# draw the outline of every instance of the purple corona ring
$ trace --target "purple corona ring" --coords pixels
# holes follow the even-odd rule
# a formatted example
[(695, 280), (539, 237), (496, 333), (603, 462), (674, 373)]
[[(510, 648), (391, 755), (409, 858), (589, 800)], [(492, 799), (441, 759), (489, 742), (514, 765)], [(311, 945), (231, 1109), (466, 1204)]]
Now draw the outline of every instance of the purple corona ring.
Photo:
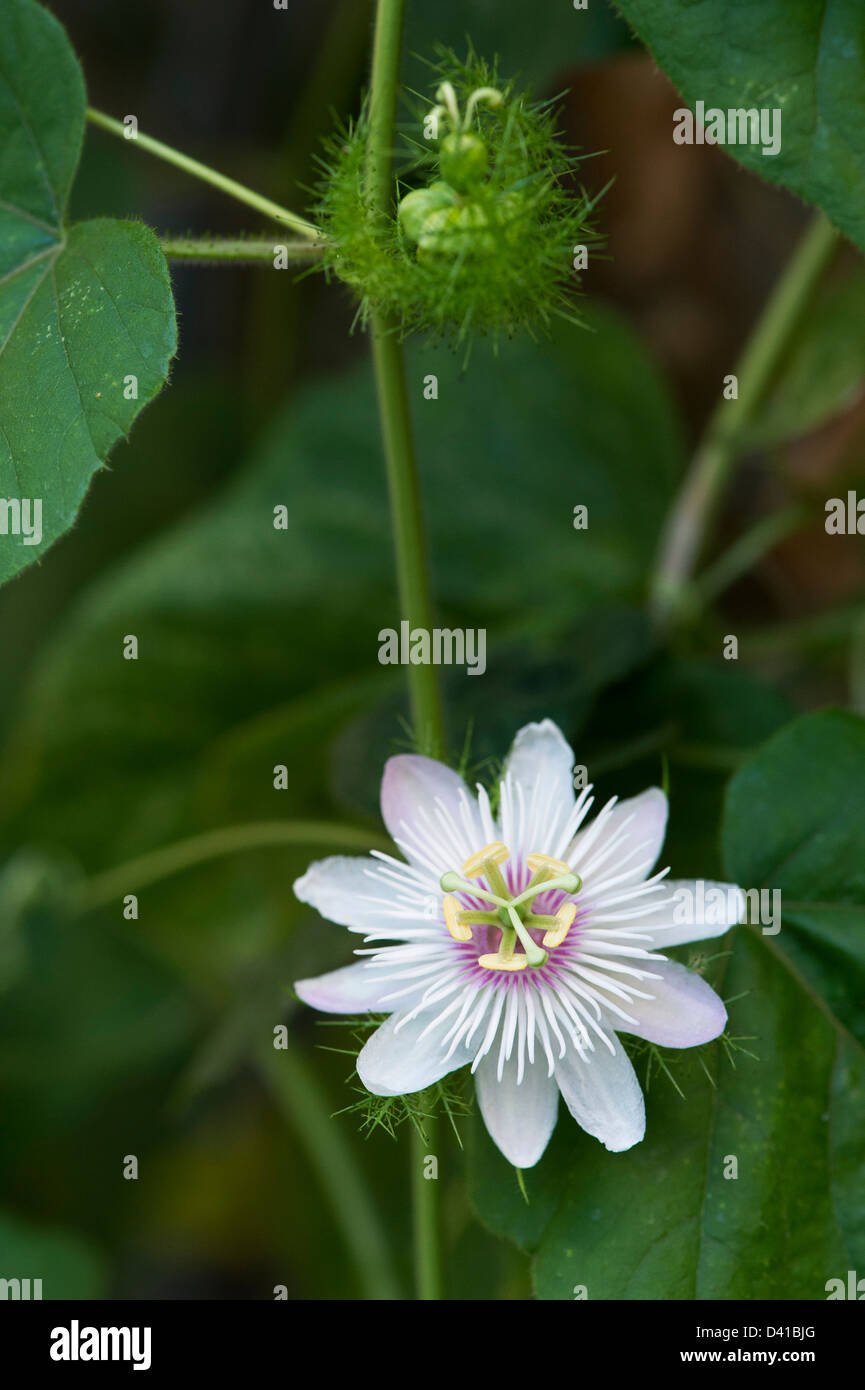
[[(326, 1013), (388, 1013), (358, 1056), (357, 1072), (368, 1091), (383, 1096), (417, 1093), (460, 1067), (471, 1067), (485, 1124), (502, 1153), (519, 1169), (537, 1164), (555, 1127), (560, 1092), (576, 1123), (613, 1151), (627, 1150), (645, 1136), (643, 1092), (617, 1033), (630, 1033), (665, 1047), (688, 1048), (721, 1035), (727, 1019), (723, 1002), (701, 977), (661, 954), (667, 947), (724, 933), (744, 912), (744, 895), (735, 886), (668, 880), (666, 870), (654, 872), (666, 829), (667, 799), (657, 787), (623, 803), (612, 799), (590, 822), (591, 786), (574, 795), (574, 755), (557, 726), (548, 720), (526, 726), (517, 735), (502, 777), (497, 816), (483, 787), (474, 795), (454, 770), (425, 756), (403, 755), (387, 761), (381, 789), (382, 818), (405, 861), (377, 852), (368, 858), (333, 857), (313, 864), (295, 886), (296, 895), (331, 920), (364, 936), (358, 963), (295, 985), (301, 1000)], [(710, 890), (722, 906), (706, 923), (702, 909)]]

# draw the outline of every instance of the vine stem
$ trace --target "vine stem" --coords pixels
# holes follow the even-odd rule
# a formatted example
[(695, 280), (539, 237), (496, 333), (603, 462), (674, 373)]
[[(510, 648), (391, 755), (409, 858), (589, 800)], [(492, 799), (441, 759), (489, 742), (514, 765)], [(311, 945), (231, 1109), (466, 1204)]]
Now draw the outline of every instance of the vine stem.
[(424, 1133), (415, 1127), (412, 1131), (411, 1157), (412, 1211), (414, 1238), (414, 1268), (417, 1297), (421, 1300), (436, 1300), (441, 1298), (442, 1279), (441, 1264), (441, 1251), (438, 1226), (437, 1178), (426, 1178), (424, 1174), (427, 1154), (436, 1149), (439, 1129), (438, 1117), (424, 1116)]
[[(277, 247), (273, 240), (259, 239), (243, 239), (164, 237), (159, 240), (163, 254), (170, 259), (191, 262), (211, 262), (252, 263), (273, 265)], [(280, 243), (280, 252), (284, 252), (287, 260), (300, 263), (313, 262), (320, 258), (324, 248), (307, 241)]]
[[(371, 325), (375, 376), (387, 474), (401, 613), (412, 627), (431, 628), (431, 607), (417, 465), (411, 421), (403, 351), (398, 334), (398, 325), (382, 314), (374, 314)], [(369, 214), (382, 221), (393, 216), (393, 150), (395, 135), (405, 0), (378, 0), (374, 36), (364, 188)], [(415, 1131), (410, 1153), (416, 1285), (419, 1300), (437, 1300), (442, 1297), (437, 1180), (424, 1178), (424, 1139)], [(436, 672), (432, 665), (409, 665), (407, 669), (413, 723), (417, 744), (424, 752), (440, 757), (443, 751), (443, 720)], [(433, 1128), (427, 1131), (427, 1142), (432, 1142)]]
[(300, 845), (352, 848), (367, 851), (372, 847), (388, 848), (388, 841), (372, 832), (354, 826), (325, 822), (287, 821), (255, 822), (221, 828), (179, 841), (96, 875), (85, 882), (79, 892), (77, 906), (79, 911), (88, 911), (107, 905), (117, 898), (190, 868), (227, 855), (266, 848)]
[(717, 510), (724, 487), (730, 477), (745, 430), (770, 383), (785, 348), (837, 246), (840, 235), (821, 212), (815, 218), (776, 285), (735, 370), (738, 382), (738, 399), (720, 401), (712, 415), (663, 533), (650, 596), (650, 610), (661, 628), (686, 611), (689, 586), (707, 530)]
[[(426, 543), (423, 526), (419, 482), (402, 346), (397, 325), (384, 314), (374, 314), (371, 325), (375, 377), (387, 474), (401, 613), (412, 627), (428, 629), (432, 626)], [(383, 219), (393, 216), (393, 185), (392, 166), (395, 131), (404, 0), (379, 0), (375, 31), (364, 191), (372, 216)], [(409, 665), (407, 671), (415, 735), (419, 748), (432, 756), (442, 756), (444, 742), (441, 703), (435, 671), (431, 665)]]
[(339, 1130), (322, 1101), (318, 1085), (297, 1050), (290, 1048), (275, 1049), (269, 1045), (261, 1050), (259, 1064), (272, 1089), (279, 1108), (306, 1150), (317, 1179), (328, 1197), (339, 1229), (352, 1258), (360, 1286), (368, 1299), (399, 1301), (400, 1287), (374, 1201)]
[(119, 121), (96, 109), (88, 107), (86, 113), (88, 120), (93, 124), (113, 134), (129, 140), (140, 148), (191, 175), (217, 188), (229, 196), (253, 208), (279, 223), (291, 228), (303, 237), (316, 241), (322, 239), (319, 230), (307, 220), (217, 171), (209, 166), (186, 155), (172, 147), (138, 131), (133, 140), (125, 126)]

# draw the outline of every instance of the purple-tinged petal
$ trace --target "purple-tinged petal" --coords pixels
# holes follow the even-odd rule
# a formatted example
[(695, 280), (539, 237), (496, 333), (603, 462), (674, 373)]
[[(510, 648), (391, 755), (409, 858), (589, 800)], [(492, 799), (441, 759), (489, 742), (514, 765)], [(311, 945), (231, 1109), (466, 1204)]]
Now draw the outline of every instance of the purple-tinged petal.
[(410, 860), (437, 878), (448, 870), (459, 870), (463, 862), (484, 845), (485, 839), (477, 803), (460, 776), (444, 764), (420, 755), (398, 755), (388, 759), (381, 786), (381, 812), (389, 833)]
[(432, 930), (431, 918), (423, 910), (437, 905), (432, 896), (434, 884), (421, 885), (406, 875), (404, 887), (390, 878), (388, 867), (373, 858), (334, 856), (313, 863), (302, 877), (295, 882), (294, 891), (299, 900), (317, 909), (321, 915), (356, 932), (385, 934), (399, 940), (402, 928), (414, 929), (425, 927)]
[(442, 1042), (450, 1022), (446, 1020), (421, 1037), (435, 1012), (435, 1007), (404, 1023), (405, 1013), (394, 1014), (381, 1025), (363, 1047), (357, 1059), (357, 1070), (361, 1081), (368, 1091), (378, 1095), (391, 1096), (415, 1093), (433, 1084), (449, 1073), (469, 1063), (475, 1054), (460, 1046), (448, 1057), (448, 1046)]
[(620, 1040), (614, 1038), (615, 1052), (611, 1054), (601, 1043), (584, 1061), (574, 1049), (569, 1049), (564, 1058), (556, 1061), (554, 1074), (569, 1111), (583, 1129), (603, 1143), (608, 1150), (618, 1152), (626, 1150), (642, 1140), (645, 1132), (645, 1108), (643, 1096), (633, 1067)]
[(628, 1002), (627, 1011), (638, 1020), (636, 1024), (616, 1024), (620, 1029), (662, 1046), (677, 1048), (697, 1046), (712, 1040), (723, 1032), (727, 1017), (725, 1006), (713, 989), (698, 975), (677, 962), (652, 960), (646, 967), (662, 978), (641, 980), (640, 988), (653, 996), (650, 1000), (638, 998)]
[(390, 1012), (388, 1008), (380, 1002), (382, 996), (393, 990), (393, 984), (388, 985), (380, 970), (359, 963), (355, 963), (320, 976), (296, 982), (294, 988), (301, 1000), (310, 1006), (324, 1012), (349, 1014), (366, 1011)]
[[(578, 833), (565, 856), (577, 874), (581, 875), (592, 892), (603, 892), (604, 882), (615, 880), (614, 894), (641, 882), (650, 874), (659, 857), (665, 836), (668, 813), (667, 797), (660, 788), (651, 788), (637, 796), (619, 802), (609, 811), (602, 810), (603, 826), (596, 829), (597, 818)], [(604, 850), (615, 837), (618, 841), (616, 849), (605, 855)], [(592, 864), (601, 858), (602, 862), (595, 869)]]
[(479, 1107), (489, 1134), (506, 1159), (517, 1168), (526, 1169), (536, 1165), (545, 1150), (555, 1126), (558, 1109), (559, 1088), (554, 1077), (548, 1076), (547, 1060), (543, 1055), (532, 1063), (526, 1062), (523, 1079), (517, 1084), (517, 1058), (513, 1054), (505, 1064), (501, 1081), (497, 1080), (498, 1046), (484, 1056), (476, 1071), (476, 1084)]
[(662, 951), (671, 946), (722, 936), (743, 918), (746, 904), (744, 892), (734, 884), (700, 880), (672, 880), (666, 879), (644, 899), (645, 909), (623, 925), (632, 930), (652, 937), (651, 944), (640, 942), (648, 949)]
[[(574, 754), (558, 727), (550, 719), (524, 726), (516, 736), (505, 766), (505, 780), (512, 785), (514, 827), (503, 828), (504, 837), (514, 851), (551, 853), (567, 822), (575, 803), (573, 780)], [(503, 811), (508, 804), (503, 798)]]

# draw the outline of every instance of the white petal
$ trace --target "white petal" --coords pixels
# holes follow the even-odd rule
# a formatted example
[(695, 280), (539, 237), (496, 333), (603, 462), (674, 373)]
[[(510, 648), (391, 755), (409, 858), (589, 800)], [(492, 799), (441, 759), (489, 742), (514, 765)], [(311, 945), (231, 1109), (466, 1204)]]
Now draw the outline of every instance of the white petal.
[(643, 1097), (635, 1072), (621, 1042), (617, 1038), (613, 1055), (604, 1048), (597, 1048), (586, 1061), (581, 1059), (575, 1050), (569, 1049), (565, 1058), (555, 1062), (555, 1077), (570, 1113), (585, 1131), (602, 1141), (608, 1150), (618, 1152), (628, 1149), (642, 1140), (645, 1132), (645, 1109)]
[(301, 1000), (312, 1007), (324, 1012), (351, 1014), (357, 1012), (381, 1010), (388, 1013), (388, 1006), (379, 1004), (380, 998), (396, 987), (384, 978), (381, 971), (356, 963), (316, 977), (296, 982), (294, 988)]
[(357, 1073), (366, 1089), (374, 1094), (386, 1096), (409, 1094), (425, 1089), (446, 1075), (471, 1061), (476, 1050), (459, 1046), (450, 1057), (446, 1056), (448, 1049), (442, 1041), (451, 1021), (446, 1019), (421, 1038), (430, 1020), (430, 1011), (426, 1010), (417, 1017), (400, 1026), (404, 1013), (394, 1014), (379, 1027), (362, 1049), (357, 1060)]
[[(577, 835), (565, 857), (577, 873), (586, 878), (586, 887), (594, 891), (602, 889), (604, 880), (616, 878), (615, 894), (631, 885), (641, 882), (648, 876), (658, 860), (665, 836), (668, 812), (667, 797), (660, 788), (651, 788), (637, 796), (618, 803), (606, 814), (602, 811), (603, 829), (597, 834), (596, 819)], [(596, 872), (583, 873), (599, 855), (615, 836), (620, 841), (615, 852), (607, 856)]]
[(558, 727), (550, 719), (524, 726), (516, 736), (506, 763), (505, 778), (513, 785), (515, 800), (515, 819), (519, 828), (515, 837), (518, 843), (509, 847), (524, 854), (533, 852), (552, 853), (554, 842), (576, 803), (573, 782), (574, 754)]
[(388, 759), (381, 786), (381, 811), (388, 831), (409, 859), (437, 878), (447, 870), (459, 871), (463, 862), (486, 843), (477, 802), (457, 773), (440, 762), (420, 755), (399, 755)]
[(720, 936), (742, 919), (745, 909), (745, 895), (736, 885), (702, 880), (664, 880), (644, 901), (643, 910), (625, 925), (633, 931), (652, 936), (651, 945), (644, 943), (648, 949), (663, 950), (671, 946)]
[(661, 975), (660, 979), (647, 979), (640, 982), (640, 988), (653, 996), (650, 1000), (637, 997), (627, 1004), (627, 1012), (638, 1020), (637, 1024), (616, 1024), (620, 1030), (642, 1037), (661, 1046), (680, 1048), (697, 1046), (712, 1040), (723, 1032), (727, 1017), (725, 1006), (713, 989), (697, 974), (677, 962), (653, 960), (647, 964), (653, 975)]
[(388, 867), (371, 858), (335, 856), (314, 863), (294, 885), (294, 892), (301, 901), (314, 907), (327, 919), (361, 933), (386, 931), (398, 940), (402, 928), (433, 927), (432, 919), (424, 916), (424, 906), (433, 902), (431, 886), (425, 893), (420, 885), (413, 885), (407, 878), (404, 888), (388, 876)]
[(520, 1169), (530, 1168), (538, 1162), (546, 1147), (556, 1123), (559, 1091), (555, 1078), (548, 1075), (546, 1058), (527, 1065), (521, 1083), (517, 1085), (517, 1058), (515, 1054), (505, 1063), (501, 1082), (497, 1078), (498, 1049), (492, 1049), (477, 1067), (476, 1080), (478, 1103), (487, 1129), (495, 1143), (508, 1161)]

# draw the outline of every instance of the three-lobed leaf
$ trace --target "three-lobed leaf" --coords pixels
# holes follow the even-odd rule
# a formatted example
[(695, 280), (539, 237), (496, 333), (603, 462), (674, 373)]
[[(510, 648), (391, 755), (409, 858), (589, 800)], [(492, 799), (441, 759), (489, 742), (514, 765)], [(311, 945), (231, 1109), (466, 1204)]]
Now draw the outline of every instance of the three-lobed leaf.
[(83, 77), (65, 33), (55, 19), (32, 0), (6, 0), (0, 32), (0, 584), (28, 565), (73, 524), (93, 476), (118, 438), (127, 433), (140, 410), (162, 387), (177, 343), (169, 271), (154, 235), (139, 223), (102, 219), (68, 227), (64, 217), (84, 130), (85, 94)]

